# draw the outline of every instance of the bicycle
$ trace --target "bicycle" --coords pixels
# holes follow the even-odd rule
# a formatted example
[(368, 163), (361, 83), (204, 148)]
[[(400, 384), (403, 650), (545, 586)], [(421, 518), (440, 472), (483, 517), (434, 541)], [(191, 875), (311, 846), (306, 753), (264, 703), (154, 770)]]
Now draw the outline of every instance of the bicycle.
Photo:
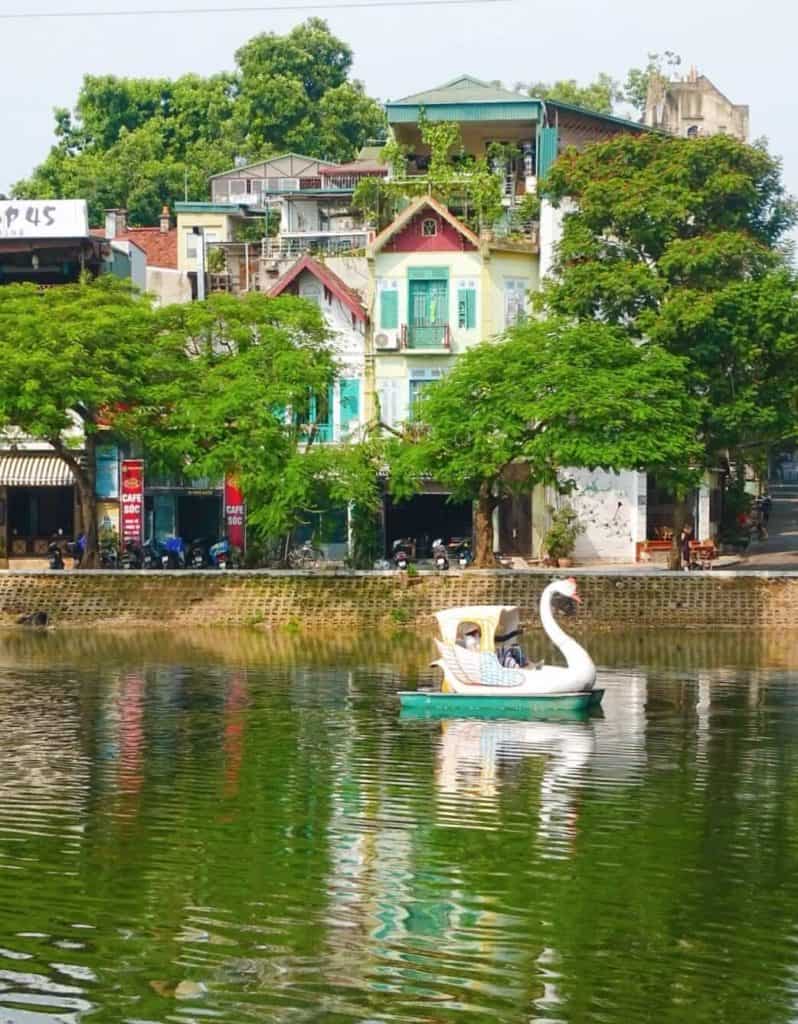
[(288, 564), (291, 569), (302, 569), (317, 568), (326, 560), (324, 552), (320, 549), (314, 546), (309, 540), (302, 544), (291, 549), (288, 554)]

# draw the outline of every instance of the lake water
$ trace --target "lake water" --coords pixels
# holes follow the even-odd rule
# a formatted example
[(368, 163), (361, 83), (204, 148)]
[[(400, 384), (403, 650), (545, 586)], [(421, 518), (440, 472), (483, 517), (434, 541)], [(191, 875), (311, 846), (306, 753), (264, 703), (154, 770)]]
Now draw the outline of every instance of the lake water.
[(144, 636), (0, 635), (0, 1022), (415, 1022), (785, 1022), (798, 1021), (798, 681), (794, 638), (787, 636), (602, 635), (587, 639), (607, 687), (602, 717), (566, 722), (402, 721), (394, 694), (428, 677), (429, 643), (409, 635), (371, 644), (220, 631), (186, 639), (165, 634)]

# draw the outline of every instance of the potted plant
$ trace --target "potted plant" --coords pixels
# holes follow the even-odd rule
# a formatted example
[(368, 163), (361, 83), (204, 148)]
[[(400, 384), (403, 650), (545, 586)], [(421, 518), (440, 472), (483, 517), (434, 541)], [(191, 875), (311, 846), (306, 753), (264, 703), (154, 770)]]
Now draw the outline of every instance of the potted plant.
[(585, 527), (579, 522), (577, 514), (571, 506), (564, 506), (558, 509), (549, 507), (548, 511), (551, 517), (551, 523), (544, 540), (544, 546), (549, 558), (560, 567), (566, 567), (572, 564), (571, 560), (578, 536), (585, 531)]

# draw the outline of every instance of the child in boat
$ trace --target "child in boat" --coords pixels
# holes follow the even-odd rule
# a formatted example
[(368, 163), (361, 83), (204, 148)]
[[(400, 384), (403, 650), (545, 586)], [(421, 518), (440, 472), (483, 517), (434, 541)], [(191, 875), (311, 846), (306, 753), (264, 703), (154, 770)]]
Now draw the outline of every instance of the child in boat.
[(478, 626), (472, 626), (474, 627), (467, 628), (464, 634), (463, 645), (467, 650), (479, 651), (481, 644), (481, 632)]

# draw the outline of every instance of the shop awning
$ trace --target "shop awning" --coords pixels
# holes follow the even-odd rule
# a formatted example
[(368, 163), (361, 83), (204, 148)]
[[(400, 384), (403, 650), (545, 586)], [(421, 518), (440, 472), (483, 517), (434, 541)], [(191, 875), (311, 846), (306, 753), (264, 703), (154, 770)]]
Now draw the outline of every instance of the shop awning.
[(0, 486), (17, 487), (57, 487), (72, 486), (74, 482), (72, 471), (57, 455), (0, 454)]

